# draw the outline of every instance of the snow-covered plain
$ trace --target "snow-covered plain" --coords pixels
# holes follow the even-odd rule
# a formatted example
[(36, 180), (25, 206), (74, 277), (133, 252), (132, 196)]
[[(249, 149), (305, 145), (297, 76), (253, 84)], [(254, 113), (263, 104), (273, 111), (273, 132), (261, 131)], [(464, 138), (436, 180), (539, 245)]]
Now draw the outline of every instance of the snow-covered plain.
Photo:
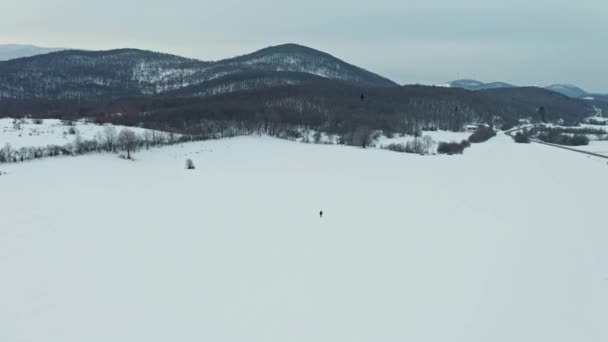
[[(592, 342), (608, 340), (608, 234), (606, 214), (607, 161), (539, 144), (517, 144), (502, 134), (488, 142), (472, 146), (461, 156), (429, 158), (380, 150), (304, 144), (261, 137), (246, 137), (173, 146), (136, 153), (136, 161), (124, 161), (110, 154), (57, 158), (0, 166), (7, 174), (0, 176), (0, 342), (269, 341), (477, 341)], [(185, 158), (193, 159), (197, 170), (184, 170)]]
[(582, 146), (576, 146), (575, 149), (599, 154), (608, 156), (608, 141), (606, 140), (599, 141), (595, 140), (591, 140), (589, 144), (590, 145)]

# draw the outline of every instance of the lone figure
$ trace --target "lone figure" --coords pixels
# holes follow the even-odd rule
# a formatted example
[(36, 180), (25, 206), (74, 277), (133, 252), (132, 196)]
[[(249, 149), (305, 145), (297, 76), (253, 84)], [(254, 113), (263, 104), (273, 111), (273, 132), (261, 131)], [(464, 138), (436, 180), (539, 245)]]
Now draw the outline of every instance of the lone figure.
[(321, 211), (319, 213), (321, 219), (323, 216), (323, 211)]

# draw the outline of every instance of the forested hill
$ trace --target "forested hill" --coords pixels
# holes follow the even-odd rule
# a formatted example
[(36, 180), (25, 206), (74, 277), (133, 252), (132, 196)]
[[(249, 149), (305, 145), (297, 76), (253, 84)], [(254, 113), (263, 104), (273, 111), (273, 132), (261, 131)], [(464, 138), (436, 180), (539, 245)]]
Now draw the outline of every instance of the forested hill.
[(208, 62), (161, 53), (132, 49), (101, 51), (69, 50), (0, 62), (0, 116), (18, 117), (24, 115), (63, 118), (96, 117), (102, 122), (111, 121), (129, 125), (144, 125), (179, 130), (190, 130), (203, 120), (235, 121), (257, 125), (305, 125), (327, 131), (351, 130), (356, 126), (400, 132), (413, 132), (422, 128), (461, 130), (466, 124), (483, 122), (511, 125), (522, 119), (579, 122), (584, 118), (601, 112), (608, 113), (608, 102), (573, 98), (547, 89), (531, 87), (496, 87), (492, 89), (473, 91), (454, 87), (400, 86), (385, 78), (350, 64), (323, 52), (295, 44), (287, 44), (260, 50), (251, 54), (214, 62)]
[[(229, 92), (233, 89), (240, 90), (245, 87), (237, 85), (239, 79), (243, 77), (250, 79), (253, 74), (263, 75), (257, 83), (257, 87), (273, 86), (277, 84), (298, 84), (306, 82), (299, 79), (302, 74), (321, 77), (363, 87), (374, 87), (397, 86), (394, 82), (317, 50), (293, 44), (287, 44), (263, 49), (251, 54), (215, 62), (206, 62), (167, 54), (133, 49), (124, 49), (105, 51), (89, 51), (71, 50), (0, 62), (0, 99), (39, 99), (48, 100), (118, 98), (127, 96), (156, 95), (189, 87), (196, 86), (200, 93), (216, 94), (220, 92)], [(278, 81), (268, 83), (263, 80), (270, 77)], [(204, 89), (207, 82), (211, 82), (209, 91)]]

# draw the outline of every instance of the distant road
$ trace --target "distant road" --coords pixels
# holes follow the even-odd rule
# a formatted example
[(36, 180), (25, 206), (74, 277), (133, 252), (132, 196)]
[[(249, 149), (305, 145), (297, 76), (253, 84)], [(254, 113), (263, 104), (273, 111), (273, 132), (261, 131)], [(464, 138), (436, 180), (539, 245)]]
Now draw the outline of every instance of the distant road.
[[(550, 146), (562, 149), (580, 153), (597, 157), (605, 159), (608, 159), (608, 156), (596, 153), (581, 150), (566, 146), (555, 144), (544, 142), (537, 139), (534, 139), (530, 138), (530, 141), (536, 143)], [(505, 131), (504, 133), (511, 137), (513, 137), (514, 132), (520, 131), (521, 130), (525, 128), (526, 127), (521, 127), (523, 128), (515, 128)]]

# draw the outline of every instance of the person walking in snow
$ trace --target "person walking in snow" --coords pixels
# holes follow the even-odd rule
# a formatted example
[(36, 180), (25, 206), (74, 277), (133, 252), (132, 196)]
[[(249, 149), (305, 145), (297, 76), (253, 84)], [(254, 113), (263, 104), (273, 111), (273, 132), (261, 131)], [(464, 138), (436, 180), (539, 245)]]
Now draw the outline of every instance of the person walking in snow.
[(323, 211), (321, 211), (319, 213), (321, 219), (323, 216)]

